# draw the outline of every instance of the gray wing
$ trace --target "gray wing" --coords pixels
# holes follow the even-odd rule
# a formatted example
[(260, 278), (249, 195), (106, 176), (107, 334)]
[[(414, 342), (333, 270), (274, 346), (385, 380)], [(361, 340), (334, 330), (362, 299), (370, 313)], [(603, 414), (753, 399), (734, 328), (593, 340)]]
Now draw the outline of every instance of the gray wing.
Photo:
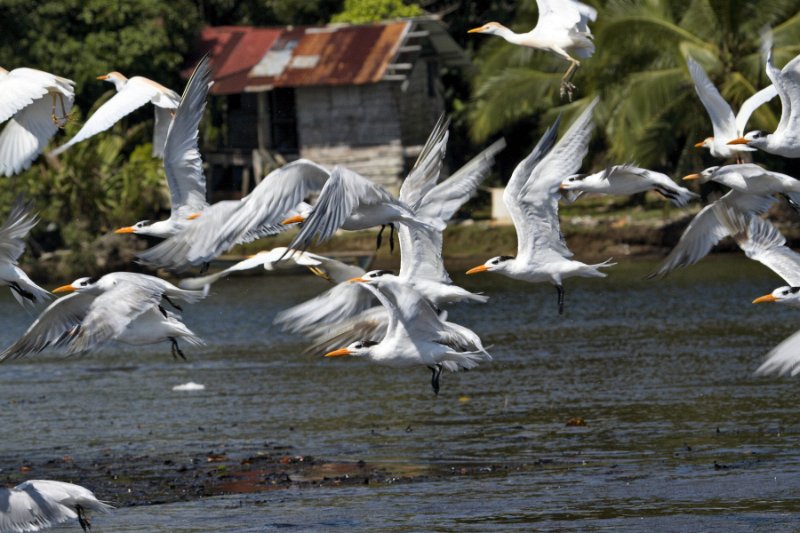
[(317, 202), (310, 216), (305, 220), (301, 229), (290, 245), (289, 248), (304, 250), (310, 246), (314, 240), (318, 244), (331, 238), (357, 208), (364, 205), (376, 205), (380, 204), (401, 205), (386, 190), (371, 182), (366, 178), (344, 167), (337, 166), (332, 171), (320, 194)]
[[(311, 354), (325, 353), (348, 345), (360, 340), (367, 340), (378, 342), (385, 338), (389, 320), (388, 311), (382, 306), (376, 306), (368, 309), (349, 319), (334, 324), (316, 335), (312, 340), (313, 344), (304, 351)], [(369, 291), (361, 290), (364, 295), (369, 295), (370, 301), (375, 300)]]
[(714, 137), (723, 141), (731, 140), (737, 137), (736, 126), (736, 119), (730, 106), (722, 97), (701, 66), (689, 56), (687, 60), (688, 69), (693, 80), (696, 92), (707, 112), (712, 123)]
[(756, 375), (785, 375), (788, 373), (794, 376), (800, 373), (800, 330), (783, 341), (768, 353), (765, 362), (755, 371)]
[(398, 229), (398, 237), (401, 253), (400, 275), (407, 279), (423, 278), (451, 285), (452, 281), (444, 266), (442, 255), (442, 232), (429, 228), (417, 226), (412, 227), (400, 222)]
[(284, 330), (309, 334), (331, 324), (338, 324), (359, 314), (374, 305), (374, 299), (370, 292), (359, 289), (360, 283), (350, 283), (344, 282), (335, 286), (318, 296), (279, 313), (274, 320), (275, 324), (281, 326)]
[(786, 129), (789, 125), (792, 112), (792, 100), (790, 96), (790, 90), (782, 73), (773, 63), (773, 42), (771, 30), (766, 30), (761, 32), (762, 46), (762, 55), (764, 59), (766, 73), (776, 90), (781, 103), (781, 115), (779, 123), (774, 133), (776, 134)]
[[(0, 175), (12, 176), (28, 168), (36, 157), (42, 152), (59, 127), (51, 120), (52, 107), (51, 98), (44, 97), (34, 102), (15, 115), (5, 126), (0, 137)], [(64, 97), (66, 113), (72, 108), (72, 97)]]
[(16, 359), (32, 353), (38, 353), (50, 346), (56, 347), (63, 346), (71, 342), (80, 325), (88, 313), (95, 296), (87, 294), (73, 293), (53, 302), (46, 308), (28, 329), (23, 336), (0, 354), (0, 362), (10, 359)]
[(446, 151), (448, 138), (448, 129), (450, 121), (443, 113), (439, 118), (428, 138), (411, 171), (402, 184), (398, 198), (414, 210), (428, 191), (435, 186), (438, 180)]
[(32, 203), (17, 199), (8, 216), (0, 228), (0, 258), (16, 265), (18, 259), (24, 251), (25, 247), (24, 240), (32, 229), (38, 222), (38, 217), (32, 213)]
[(717, 217), (714, 211), (714, 205), (720, 204), (739, 212), (750, 214), (761, 214), (767, 211), (775, 200), (774, 198), (747, 194), (732, 190), (715, 202), (703, 208), (694, 218), (683, 233), (678, 243), (657, 270), (650, 274), (647, 278), (661, 277), (665, 276), (674, 269), (693, 264), (705, 257), (720, 240), (729, 235), (727, 228)]
[(771, 223), (756, 216), (746, 216), (741, 213), (722, 204), (718, 204), (713, 207), (717, 217), (724, 225), (729, 233), (749, 258), (762, 263), (781, 277), (791, 286), (800, 286), (800, 255), (789, 248), (785, 246), (785, 238)]
[(736, 124), (737, 136), (743, 135), (748, 121), (756, 109), (773, 99), (778, 93), (775, 85), (770, 85), (754, 94), (744, 101), (736, 116)]
[(164, 166), (170, 191), (172, 208), (172, 217), (186, 217), (191, 214), (200, 212), (207, 206), (206, 197), (206, 181), (203, 169), (203, 163), (199, 148), (199, 125), (204, 113), (211, 77), (209, 59), (206, 55), (200, 61), (189, 80), (175, 114), (174, 119), (170, 120), (170, 110), (155, 106), (156, 118), (160, 113), (166, 115), (156, 122), (155, 132), (157, 137), (160, 128), (165, 128), (167, 132), (165, 139), (154, 140), (154, 150), (163, 145)]
[(558, 213), (559, 187), (564, 178), (574, 173), (580, 168), (583, 159), (588, 152), (588, 144), (593, 131), (592, 114), (599, 100), (596, 97), (573, 123), (567, 132), (533, 169), (527, 181), (520, 191), (517, 200), (522, 212), (521, 231), (516, 219), (518, 246), (518, 259), (529, 257), (538, 251), (551, 250), (565, 257), (569, 257), (573, 254), (568, 249), (561, 233)]

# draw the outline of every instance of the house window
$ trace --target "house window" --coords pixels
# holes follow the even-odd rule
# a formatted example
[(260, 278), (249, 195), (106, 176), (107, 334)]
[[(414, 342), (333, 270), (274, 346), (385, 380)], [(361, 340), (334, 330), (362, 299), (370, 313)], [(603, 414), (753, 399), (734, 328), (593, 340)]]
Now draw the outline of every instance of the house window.
[(281, 153), (294, 154), (299, 153), (297, 126), (297, 118), (294, 89), (288, 88), (278, 88), (269, 92), (270, 126), (270, 148)]

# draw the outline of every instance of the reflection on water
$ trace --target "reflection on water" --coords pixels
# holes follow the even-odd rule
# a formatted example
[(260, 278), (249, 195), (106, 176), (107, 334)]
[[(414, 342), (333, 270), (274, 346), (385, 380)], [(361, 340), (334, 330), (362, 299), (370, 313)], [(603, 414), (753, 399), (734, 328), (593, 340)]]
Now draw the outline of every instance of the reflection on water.
[[(302, 354), (303, 342), (269, 326), (279, 311), (324, 289), (326, 282), (307, 276), (257, 277), (219, 282), (207, 302), (186, 308), (185, 322), (208, 341), (207, 347), (186, 349), (190, 362), (172, 361), (168, 345), (139, 349), (116, 347), (85, 357), (40, 356), (0, 366), (3, 405), (0, 466), (6, 479), (24, 462), (68, 455), (84, 463), (102, 455), (145, 455), (179, 461), (199, 452), (247, 456), (269, 443), (291, 446), (296, 452), (333, 460), (374, 462), (398, 466), (507, 465), (481, 475), (430, 476), (421, 482), (377, 486), (283, 490), (162, 505), (124, 508), (95, 520), (96, 531), (175, 531), (354, 530), (529, 530), (533, 527), (699, 530), (777, 529), (792, 524), (790, 517), (800, 509), (796, 380), (752, 376), (767, 350), (800, 327), (800, 313), (780, 306), (752, 306), (750, 301), (783, 283), (760, 266), (744, 259), (712, 258), (662, 281), (641, 280), (654, 264), (626, 262), (610, 270), (608, 279), (567, 281), (566, 316), (558, 317), (555, 290), (546, 284), (533, 286), (490, 275), (455, 278), (465, 286), (491, 295), (490, 304), (455, 307), (449, 317), (476, 330), (496, 359), (470, 372), (443, 376), (440, 397), (431, 394), (427, 369), (395, 371), (356, 360), (329, 360)], [(32, 321), (6, 296), (0, 303), (0, 343), (7, 346)], [(172, 386), (190, 381), (205, 384), (205, 392), (173, 392)], [(569, 427), (564, 423), (575, 416), (586, 420), (586, 427)]]

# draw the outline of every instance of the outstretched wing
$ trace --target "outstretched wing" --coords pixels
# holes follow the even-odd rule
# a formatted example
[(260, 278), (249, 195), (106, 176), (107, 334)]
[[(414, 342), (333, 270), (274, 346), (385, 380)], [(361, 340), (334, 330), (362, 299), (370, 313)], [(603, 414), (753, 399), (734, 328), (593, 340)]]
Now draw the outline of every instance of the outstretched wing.
[(736, 119), (730, 106), (722, 97), (701, 66), (692, 58), (688, 56), (687, 61), (688, 69), (694, 83), (696, 92), (707, 112), (712, 123), (714, 137), (722, 143), (737, 138)]
[(113, 97), (106, 102), (86, 121), (84, 125), (72, 139), (52, 152), (53, 156), (62, 153), (72, 146), (108, 129), (124, 117), (147, 103), (159, 93), (157, 88), (136, 78), (131, 78)]
[[(165, 125), (163, 119), (156, 121), (156, 133), (163, 127), (169, 128), (163, 145), (164, 166), (170, 191), (172, 208), (172, 217), (185, 217), (203, 210), (207, 206), (206, 197), (206, 180), (204, 175), (202, 158), (198, 148), (199, 125), (204, 113), (211, 77), (210, 60), (206, 55), (200, 61), (189, 80), (173, 120), (169, 122), (170, 111), (156, 106), (156, 116), (164, 112), (167, 116)], [(154, 150), (158, 145), (157, 139), (154, 143)]]
[(541, 26), (554, 29), (570, 30), (585, 33), (590, 33), (588, 22), (596, 20), (597, 12), (594, 8), (575, 0), (537, 0), (539, 15), (537, 26)]
[(411, 171), (402, 184), (398, 198), (414, 210), (424, 197), (437, 183), (446, 151), (448, 139), (448, 129), (450, 121), (443, 113), (439, 118), (428, 138)]
[(743, 135), (748, 121), (756, 109), (773, 99), (778, 93), (774, 84), (760, 90), (744, 101), (735, 119), (737, 137)]
[(0, 258), (13, 264), (16, 264), (18, 259), (25, 249), (25, 244), (24, 240), (30, 231), (38, 222), (38, 217), (31, 212), (32, 204), (21, 200), (17, 199), (10, 213), (0, 228)]
[[(28, 168), (36, 157), (42, 152), (59, 127), (51, 119), (52, 109), (52, 104), (49, 97), (44, 97), (35, 101), (18, 113), (6, 124), (0, 137), (0, 174), (7, 176), (12, 176)], [(64, 111), (68, 113), (72, 106), (72, 97), (64, 97)]]

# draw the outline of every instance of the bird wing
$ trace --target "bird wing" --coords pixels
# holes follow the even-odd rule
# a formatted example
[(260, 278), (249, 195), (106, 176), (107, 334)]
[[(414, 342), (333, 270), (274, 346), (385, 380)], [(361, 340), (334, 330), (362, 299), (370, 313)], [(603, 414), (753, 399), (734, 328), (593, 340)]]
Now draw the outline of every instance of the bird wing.
[[(790, 112), (788, 117), (785, 122), (783, 113), (776, 133), (778, 133), (782, 126), (792, 135), (796, 138), (800, 129), (800, 56), (797, 56), (784, 66), (781, 72), (780, 76), (783, 81), (783, 89), (786, 95), (786, 99), (790, 102)], [(785, 100), (781, 99), (782, 105)]]
[(481, 152), (448, 178), (435, 186), (425, 195), (422, 202), (415, 209), (416, 214), (422, 218), (430, 218), (448, 221), (455, 213), (474, 193), (477, 188), (488, 175), (493, 164), (495, 155), (505, 148), (506, 144), (505, 139), (500, 139)]
[(538, 26), (554, 29), (574, 30), (580, 32), (589, 33), (588, 22), (596, 19), (597, 11), (591, 7), (575, 0), (536, 0), (539, 13)]
[(25, 247), (24, 240), (33, 227), (38, 223), (38, 217), (32, 213), (32, 203), (24, 202), (19, 197), (13, 206), (11, 211), (6, 219), (0, 227), (0, 259), (1, 259), (16, 265), (18, 259), (24, 251)]
[(792, 101), (787, 81), (782, 75), (781, 70), (776, 67), (773, 62), (773, 41), (771, 31), (767, 30), (761, 32), (762, 46), (762, 54), (764, 58), (766, 73), (776, 90), (781, 103), (781, 117), (778, 125), (774, 133), (776, 134), (784, 130), (788, 127), (792, 110)]
[(737, 138), (736, 119), (730, 106), (722, 97), (701, 66), (692, 58), (688, 56), (687, 61), (688, 69), (694, 83), (696, 92), (711, 119), (714, 138), (723, 142)]
[(427, 227), (417, 226), (412, 227), (400, 222), (398, 230), (398, 237), (401, 253), (400, 275), (406, 279), (426, 279), (451, 285), (452, 281), (443, 265), (442, 250), (442, 232)]
[(408, 208), (401, 208), (402, 204), (394, 198), (384, 189), (357, 173), (344, 167), (336, 166), (331, 173), (321, 192), (312, 212), (305, 221), (301, 229), (292, 242), (290, 248), (303, 250), (309, 247), (314, 239), (318, 244), (331, 238), (357, 208), (361, 206), (382, 204), (396, 206), (408, 212)]
[(164, 166), (170, 191), (172, 208), (172, 217), (184, 217), (201, 211), (208, 205), (206, 201), (206, 181), (203, 169), (203, 161), (198, 147), (199, 125), (204, 113), (211, 75), (209, 59), (206, 55), (196, 67), (188, 82), (173, 120), (170, 120), (170, 110), (155, 106), (157, 118), (160, 114), (166, 114), (165, 120), (156, 121), (155, 136), (158, 137), (160, 128), (168, 130), (163, 141), (154, 140), (154, 149), (163, 145)]
[(87, 351), (115, 338), (124, 332), (130, 323), (145, 312), (159, 305), (164, 291), (162, 286), (151, 282), (145, 278), (138, 278), (125, 280), (96, 298), (69, 346), (70, 353)]
[(4, 122), (22, 109), (48, 94), (50, 86), (55, 85), (56, 79), (54, 75), (33, 69), (21, 68), (0, 76), (0, 114), (0, 123)]
[(788, 373), (794, 376), (800, 373), (800, 331), (793, 334), (784, 340), (767, 354), (766, 360), (759, 367), (754, 374), (758, 375), (784, 375)]
[(707, 255), (713, 246), (729, 234), (727, 228), (717, 217), (714, 210), (714, 205), (719, 204), (739, 212), (750, 214), (761, 214), (767, 211), (775, 199), (768, 196), (760, 196), (743, 193), (735, 190), (731, 190), (721, 198), (705, 207), (698, 213), (684, 231), (678, 243), (662, 263), (657, 270), (650, 274), (647, 278), (663, 277), (676, 268), (690, 265), (695, 263)]
[[(592, 115), (599, 99), (594, 99), (573, 123), (565, 134), (552, 149), (533, 168), (517, 199), (522, 216), (512, 214), (517, 233), (518, 243), (518, 258), (528, 258), (538, 251), (550, 250), (566, 257), (573, 255), (567, 247), (561, 232), (558, 214), (559, 188), (564, 178), (574, 173), (580, 168), (583, 159), (588, 152), (588, 144), (593, 130)], [(504, 193), (504, 200), (509, 203)]]
[(306, 197), (322, 188), (329, 175), (326, 169), (310, 161), (302, 159), (288, 164), (272, 172), (243, 200), (218, 202), (207, 208), (200, 217), (195, 220), (182, 231), (138, 255), (139, 259), (144, 263), (177, 271), (209, 261), (236, 244), (251, 241), (274, 229), (286, 215)]
[(132, 78), (110, 99), (106, 102), (87, 120), (83, 126), (73, 138), (53, 151), (53, 155), (61, 154), (70, 147), (110, 128), (117, 122), (135, 110), (145, 105), (159, 93), (156, 86), (145, 83), (140, 79)]
[(761, 106), (773, 99), (778, 93), (775, 85), (773, 84), (757, 92), (745, 100), (737, 113), (735, 121), (736, 133), (737, 137), (743, 135), (747, 124), (752, 114)]
[(173, 110), (157, 106), (154, 106), (154, 125), (152, 145), (152, 153), (153, 157), (163, 159), (164, 157), (164, 149), (166, 142), (168, 133), (173, 116)]
[(428, 138), (411, 171), (403, 182), (399, 195), (399, 199), (413, 209), (417, 207), (427, 192), (437, 184), (447, 147), (448, 137), (449, 118), (442, 114), (435, 125)]
[[(8, 176), (14, 175), (28, 168), (32, 162), (44, 149), (59, 127), (51, 119), (52, 109), (52, 104), (46, 96), (35, 101), (16, 114), (7, 124), (0, 135), (0, 174)], [(65, 112), (69, 112), (72, 106), (72, 98), (64, 96)]]
[(77, 519), (77, 514), (73, 508), (61, 504), (47, 492), (48, 486), (36, 480), (31, 480), (23, 483), (13, 488), (0, 488), (0, 531), (12, 533), (34, 531), (50, 527), (68, 520)]
[(362, 283), (350, 283), (344, 282), (338, 284), (316, 297), (283, 311), (276, 316), (274, 323), (289, 331), (307, 333), (317, 333), (320, 328), (330, 327), (331, 324), (338, 324), (359, 314), (374, 305), (374, 299), (370, 293), (359, 288)]
[(747, 216), (723, 204), (716, 204), (713, 208), (717, 217), (725, 226), (727, 231), (749, 258), (762, 263), (784, 279), (790, 286), (800, 286), (800, 255), (786, 246), (785, 238), (771, 223), (756, 216)]
[[(389, 313), (385, 307), (379, 305), (367, 309), (351, 318), (333, 324), (321, 332), (317, 329), (311, 345), (304, 352), (311, 354), (324, 353), (353, 343), (360, 340), (369, 340), (377, 342), (385, 338), (389, 321)], [(371, 304), (375, 301), (371, 292), (357, 288)]]
[(80, 293), (72, 293), (53, 302), (44, 310), (23, 335), (23, 336), (0, 354), (0, 362), (10, 359), (16, 359), (32, 353), (40, 352), (49, 346), (59, 347), (69, 343), (73, 338), (95, 299), (95, 295)]

